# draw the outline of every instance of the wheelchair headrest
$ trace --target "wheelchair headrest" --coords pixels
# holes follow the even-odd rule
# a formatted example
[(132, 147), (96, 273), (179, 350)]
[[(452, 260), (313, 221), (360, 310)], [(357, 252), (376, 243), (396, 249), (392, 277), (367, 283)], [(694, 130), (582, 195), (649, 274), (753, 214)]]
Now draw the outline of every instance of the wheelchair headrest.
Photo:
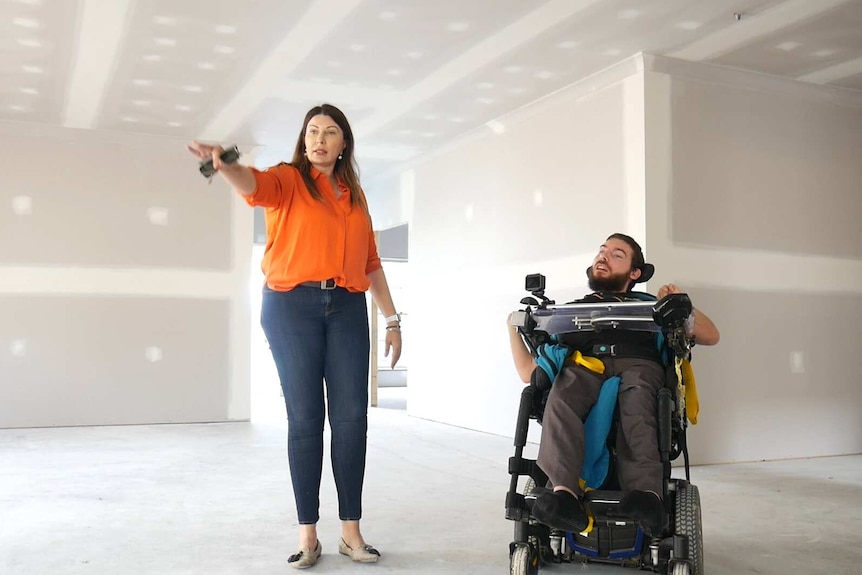
[(653, 265), (649, 263), (645, 263), (638, 267), (642, 272), (639, 278), (633, 281), (636, 283), (643, 283), (649, 281), (654, 274), (655, 269)]

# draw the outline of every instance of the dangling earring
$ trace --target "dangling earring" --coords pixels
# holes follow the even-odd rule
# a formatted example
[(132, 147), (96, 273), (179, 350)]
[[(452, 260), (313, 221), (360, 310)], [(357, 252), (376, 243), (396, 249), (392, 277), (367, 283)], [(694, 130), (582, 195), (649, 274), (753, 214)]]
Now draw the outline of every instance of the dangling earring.
[(341, 160), (343, 156), (341, 155), (343, 154), (339, 154), (338, 159)]

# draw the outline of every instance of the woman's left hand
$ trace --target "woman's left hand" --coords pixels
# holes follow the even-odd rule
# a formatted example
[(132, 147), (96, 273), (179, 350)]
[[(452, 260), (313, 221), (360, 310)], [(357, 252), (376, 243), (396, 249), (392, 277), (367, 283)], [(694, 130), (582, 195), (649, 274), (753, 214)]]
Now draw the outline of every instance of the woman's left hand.
[(386, 329), (385, 346), (385, 351), (384, 356), (389, 357), (390, 349), (392, 353), (391, 362), (391, 367), (394, 368), (400, 357), (402, 348), (401, 330), (399, 329)]

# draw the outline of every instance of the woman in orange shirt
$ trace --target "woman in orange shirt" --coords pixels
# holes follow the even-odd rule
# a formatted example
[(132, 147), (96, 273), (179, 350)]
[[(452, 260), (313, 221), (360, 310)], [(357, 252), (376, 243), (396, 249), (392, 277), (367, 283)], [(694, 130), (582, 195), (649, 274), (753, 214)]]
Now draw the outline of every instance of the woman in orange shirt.
[(359, 525), (366, 453), (369, 354), (370, 348), (365, 291), (369, 289), (386, 318), (386, 356), (391, 351), (393, 368), (401, 354), (400, 317), (396, 312), (376, 248), (369, 212), (354, 162), (354, 136), (345, 115), (335, 107), (325, 104), (313, 108), (306, 114), (291, 162), (262, 171), (236, 163), (226, 164), (219, 159), (224, 148), (193, 142), (188, 149), (202, 160), (212, 159), (214, 168), (250, 205), (266, 207), (267, 241), (262, 267), (266, 277), (263, 296), (261, 322), (276, 364), (284, 394), (289, 425), (288, 438), (289, 463), (300, 528), (298, 552), (288, 558), (289, 565), (300, 569), (316, 563), (322, 549), (316, 530), (323, 457), (323, 433), (326, 401), (331, 432), (331, 455), (343, 532), (338, 551), (358, 562), (376, 562), (380, 553), (364, 541)]

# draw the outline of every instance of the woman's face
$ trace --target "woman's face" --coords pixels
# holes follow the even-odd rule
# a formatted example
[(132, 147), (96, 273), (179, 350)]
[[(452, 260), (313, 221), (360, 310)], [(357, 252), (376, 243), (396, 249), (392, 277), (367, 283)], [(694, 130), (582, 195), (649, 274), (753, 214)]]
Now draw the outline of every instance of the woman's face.
[(305, 145), (307, 157), (312, 165), (321, 172), (330, 173), (339, 155), (345, 150), (346, 144), (342, 130), (330, 116), (322, 115), (316, 115), (308, 121), (305, 132)]

